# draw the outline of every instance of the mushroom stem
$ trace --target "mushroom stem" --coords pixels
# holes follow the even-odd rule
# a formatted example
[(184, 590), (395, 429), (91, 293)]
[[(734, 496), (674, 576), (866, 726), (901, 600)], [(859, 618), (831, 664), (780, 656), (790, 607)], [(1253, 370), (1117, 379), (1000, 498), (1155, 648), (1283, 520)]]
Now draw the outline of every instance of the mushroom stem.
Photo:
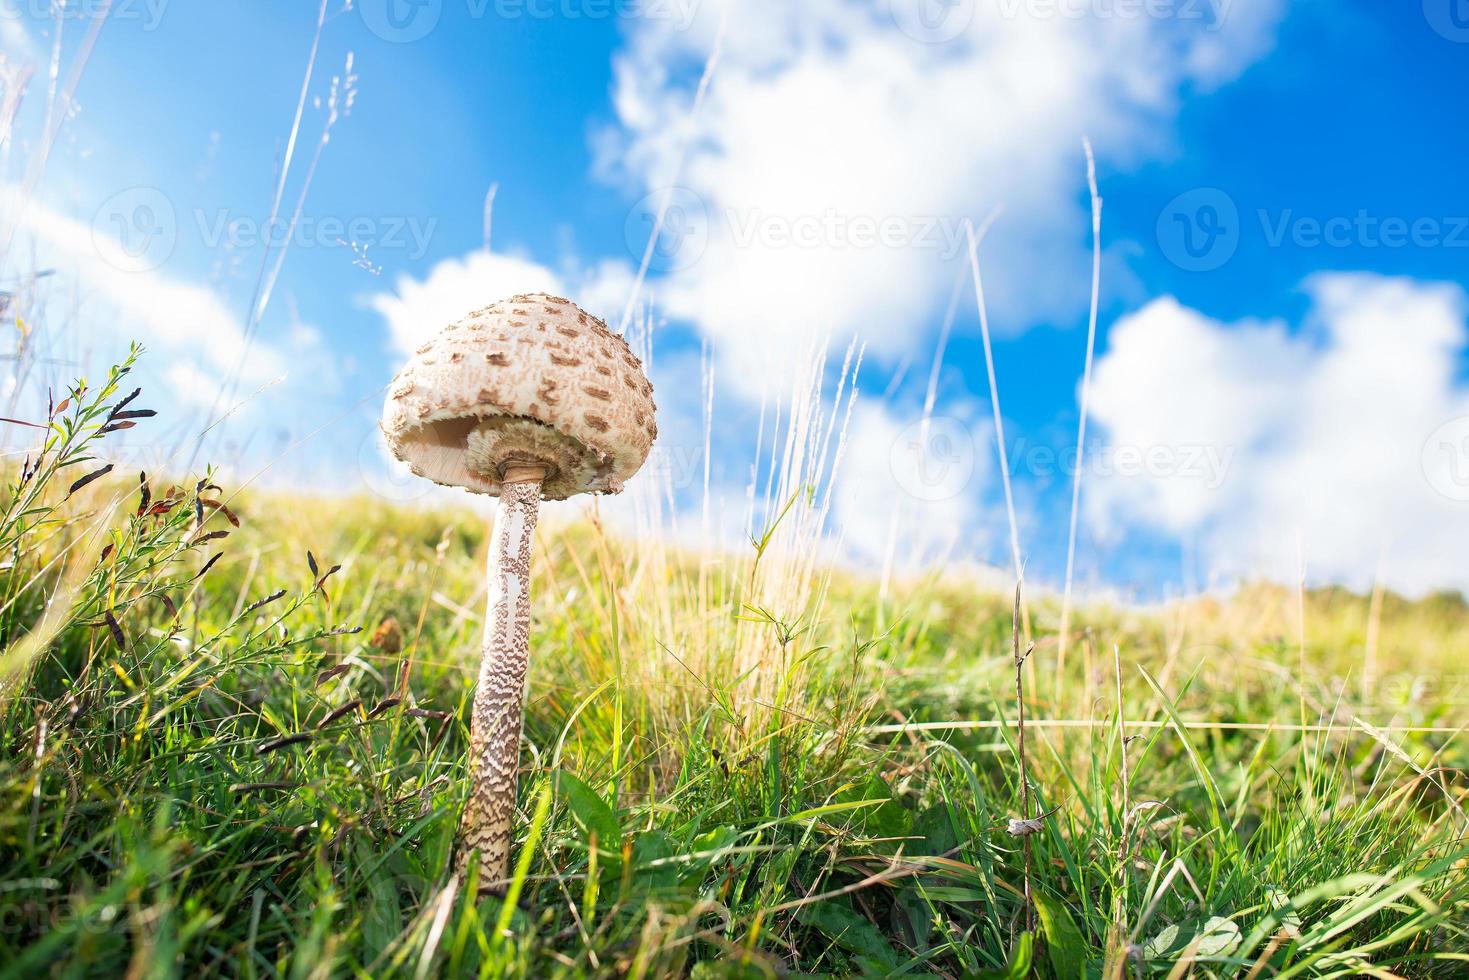
[(486, 620), (481, 663), (472, 709), (470, 753), (470, 792), (460, 826), (459, 871), (466, 871), (471, 853), (477, 850), (481, 853), (480, 881), (504, 884), (508, 878), (511, 831), (514, 812), (528, 662), (530, 558), (545, 467), (533, 465), (511, 465), (504, 472), (489, 551)]

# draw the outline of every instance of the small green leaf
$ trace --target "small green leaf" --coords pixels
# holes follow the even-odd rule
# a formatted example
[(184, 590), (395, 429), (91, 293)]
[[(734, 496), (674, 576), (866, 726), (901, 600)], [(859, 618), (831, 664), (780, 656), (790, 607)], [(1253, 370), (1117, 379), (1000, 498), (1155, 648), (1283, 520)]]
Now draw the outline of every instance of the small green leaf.
[(1086, 943), (1074, 920), (1063, 903), (1051, 897), (1037, 893), (1034, 897), (1045, 939), (1046, 955), (1055, 976), (1064, 980), (1085, 980), (1086, 970)]
[(912, 834), (912, 815), (894, 800), (891, 790), (881, 777), (874, 774), (862, 782), (848, 787), (834, 797), (836, 803), (856, 804), (867, 803), (872, 804), (853, 815), (850, 826), (856, 831), (881, 842), (873, 846), (874, 850), (884, 853), (894, 853), (900, 845), (906, 848), (914, 842), (903, 840)]
[(843, 904), (831, 900), (804, 907), (799, 917), (803, 924), (817, 930), (838, 946), (858, 956), (873, 959), (889, 969), (896, 968), (902, 961), (873, 924)]
[(725, 848), (734, 846), (740, 835), (736, 828), (729, 826), (720, 826), (695, 837), (692, 842), (691, 851), (698, 854), (708, 854), (712, 857)]
[(634, 887), (649, 891), (667, 891), (677, 887), (680, 868), (678, 863), (667, 859), (674, 857), (675, 849), (667, 835), (657, 829), (637, 833), (633, 846), (632, 855), (634, 871)]
[(1287, 910), (1280, 917), (1280, 927), (1292, 936), (1299, 935), (1303, 922), (1302, 918), (1298, 910), (1293, 906), (1291, 898), (1285, 890), (1278, 887), (1271, 886), (1266, 889), (1266, 896), (1269, 907), (1272, 912), (1279, 913), (1282, 909)]
[(556, 779), (557, 791), (564, 799), (574, 818), (583, 829), (589, 843), (594, 835), (598, 850), (616, 855), (620, 851), (622, 834), (616, 816), (609, 806), (590, 786), (571, 774), (563, 771), (558, 773)]
[(961, 903), (969, 903), (982, 902), (986, 900), (986, 895), (978, 889), (949, 886), (925, 886), (922, 893), (934, 902)]
[(774, 972), (753, 961), (743, 961), (735, 956), (715, 961), (704, 961), (694, 964), (690, 973), (691, 980), (763, 980), (775, 976)]
[(1031, 973), (1033, 954), (1034, 937), (1032, 933), (1027, 932), (1020, 935), (1005, 967), (998, 970), (981, 970), (973, 974), (973, 980), (1027, 980)]
[(913, 821), (912, 834), (923, 839), (910, 844), (910, 853), (931, 856), (946, 856), (958, 846), (959, 838), (956, 828), (956, 821), (952, 806), (943, 802), (924, 809)]
[(1179, 956), (1192, 946), (1196, 956), (1216, 956), (1225, 954), (1238, 944), (1241, 937), (1239, 926), (1229, 919), (1215, 916), (1202, 923), (1195, 921), (1171, 924), (1146, 944), (1145, 953), (1148, 959), (1166, 960)]
[(901, 913), (901, 923), (907, 930), (909, 943), (917, 953), (927, 952), (933, 931), (936, 917), (930, 901), (917, 885), (909, 883), (898, 891), (896, 903)]

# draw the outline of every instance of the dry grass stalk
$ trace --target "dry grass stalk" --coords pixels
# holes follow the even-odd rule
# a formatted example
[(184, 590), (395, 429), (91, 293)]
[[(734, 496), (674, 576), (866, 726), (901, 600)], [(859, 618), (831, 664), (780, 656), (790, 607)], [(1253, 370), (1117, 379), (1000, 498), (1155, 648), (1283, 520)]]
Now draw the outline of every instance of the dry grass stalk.
[(1107, 951), (1110, 967), (1103, 972), (1105, 976), (1119, 976), (1125, 971), (1129, 952), (1124, 938), (1127, 934), (1125, 918), (1128, 865), (1131, 859), (1130, 850), (1131, 833), (1130, 768), (1119, 647), (1114, 644), (1114, 672), (1116, 688), (1118, 737), (1121, 759), (1120, 777), (1122, 802), (1121, 811), (1122, 818), (1121, 837), (1118, 848), (1118, 879), (1115, 885), (1113, 918)]
[(1021, 650), (1022, 582), (1016, 584), (1012, 624), (1012, 652), (1015, 676), (1017, 715), (1017, 752), (1022, 816), (1019, 821), (1011, 821), (1010, 834), (1021, 837), (1024, 854), (1023, 894), (1025, 905), (1025, 924), (1027, 931), (1035, 927), (1035, 910), (1032, 895), (1032, 858), (1031, 835), (1039, 830), (1040, 817), (1031, 817), (1032, 809), (1030, 802), (1028, 762), (1026, 751), (1024, 683), (1024, 666), (1034, 648), (1032, 644)]
[[(967, 219), (965, 225), (970, 270), (975, 289), (977, 309), (981, 331), (1000, 469), (1010, 534), (1010, 543), (1015, 574), (1017, 581), (1023, 578), (1023, 565), (1004, 430), (991, 343), (987, 308), (977, 252), (979, 237)], [(1022, 605), (1021, 614), (1026, 639), (1030, 637), (1029, 611)]]
[(1102, 200), (1098, 191), (1094, 154), (1089, 139), (1083, 139), (1087, 163), (1088, 188), (1090, 193), (1093, 243), (1091, 291), (1086, 352), (1080, 398), (1076, 463), (1073, 478), (1069, 530), (1055, 681), (1055, 691), (1062, 691), (1069, 635), (1070, 610), (1085, 441), (1098, 316), (1101, 255), (1100, 241)]

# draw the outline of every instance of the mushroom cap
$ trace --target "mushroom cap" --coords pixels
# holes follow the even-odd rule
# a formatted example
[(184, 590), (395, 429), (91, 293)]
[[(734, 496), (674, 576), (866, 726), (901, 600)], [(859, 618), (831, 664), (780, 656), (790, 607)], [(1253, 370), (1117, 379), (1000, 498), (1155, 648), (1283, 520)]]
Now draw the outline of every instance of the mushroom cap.
[(652, 386), (625, 340), (609, 331), (605, 323), (563, 298), (540, 293), (515, 296), (465, 316), (420, 347), (390, 385), (381, 427), (394, 454), (416, 474), (440, 484), (498, 496), (506, 465), (539, 462), (548, 469), (541, 496), (553, 500), (584, 492), (615, 493), (644, 463), (657, 433)]

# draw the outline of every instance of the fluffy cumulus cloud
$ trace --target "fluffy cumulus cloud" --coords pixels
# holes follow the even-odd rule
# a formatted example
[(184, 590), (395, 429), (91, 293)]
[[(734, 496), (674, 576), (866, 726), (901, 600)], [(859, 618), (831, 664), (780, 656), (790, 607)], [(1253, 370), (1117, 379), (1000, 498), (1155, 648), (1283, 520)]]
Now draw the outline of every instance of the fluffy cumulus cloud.
[(1098, 361), (1092, 402), (1109, 461), (1107, 474), (1088, 483), (1093, 519), (1197, 537), (1201, 555), (1217, 575), (1266, 574), (1289, 581), (1303, 555), (1310, 578), (1368, 586), (1380, 565), (1389, 585), (1414, 593), (1448, 585), (1469, 587), (1463, 556), (1469, 545), (1469, 388), (1455, 370), (1469, 341), (1466, 298), (1460, 287), (1363, 274), (1322, 274), (1304, 284), (1313, 306), (1305, 323), (1296, 331), (1279, 322), (1221, 323), (1168, 299), (1159, 299), (1113, 327), (1108, 352)]
[[(764, 404), (788, 392), (812, 349), (844, 350), (853, 336), (879, 361), (923, 360), (934, 340), (931, 329), (965, 254), (964, 222), (1003, 208), (983, 247), (987, 292), (998, 330), (1084, 314), (1089, 259), (1081, 136), (1087, 133), (1110, 159), (1123, 162), (1166, 152), (1171, 120), (1185, 94), (1225, 83), (1267, 50), (1284, 5), (1275, 0), (1242, 5), (1180, 5), (1178, 16), (1102, 16), (1090, 6), (1004, 2), (939, 5), (940, 22), (921, 18), (923, 3), (900, 0), (762, 0), (673, 4), (681, 16), (639, 18), (614, 61), (614, 122), (594, 136), (598, 173), (636, 200), (625, 227), (629, 256), (581, 270), (510, 255), (478, 253), (442, 262), (421, 279), (403, 278), (369, 302), (386, 320), (395, 351), (410, 351), (434, 330), (493, 296), (535, 289), (563, 291), (617, 324), (655, 214), (666, 206), (665, 224), (643, 292), (672, 320), (693, 325), (710, 341), (720, 403)], [(993, 435), (974, 403), (940, 399), (937, 425), (916, 431), (921, 414), (864, 395), (853, 417), (831, 517), (849, 552), (864, 561), (900, 566), (980, 552), (981, 501), (994, 493)], [(679, 452), (674, 494), (683, 506), (702, 495), (702, 393), (689, 379), (703, 369), (685, 349), (674, 362), (653, 358), (655, 379), (677, 368), (683, 379), (658, 387), (664, 442)], [(737, 501), (745, 488), (744, 465), (729, 461), (752, 450), (714, 434), (713, 496)], [(716, 37), (722, 54), (700, 110), (690, 118), (689, 107)]]
[[(299, 321), (271, 327), (247, 343), (241, 310), (213, 287), (182, 276), (169, 264), (170, 248), (136, 248), (105, 221), (83, 221), (9, 188), (0, 188), (0, 279), (18, 298), (5, 313), (24, 317), (27, 344), (40, 358), (23, 369), (20, 399), (13, 411), (23, 417), (44, 413), (48, 392), (62, 391), (79, 377), (95, 378), (122, 357), (130, 342), (139, 341), (148, 351), (131, 379), (145, 390), (145, 404), (160, 411), (158, 419), (114, 438), (110, 453), (115, 462), (148, 470), (176, 470), (210, 460), (226, 479), (251, 478), (270, 460), (269, 481), (327, 486), (308, 463), (278, 458), (284, 447), (332, 418), (323, 408), (343, 387), (341, 355), (330, 349), (317, 329)], [(194, 456), (206, 419), (230, 419), (203, 443), (204, 456)]]
[(386, 321), (391, 346), (401, 354), (410, 353), (444, 327), (496, 298), (529, 292), (563, 293), (564, 289), (558, 276), (546, 267), (524, 257), (483, 251), (476, 251), (462, 257), (440, 261), (422, 281), (406, 274), (396, 280), (393, 291), (372, 296), (368, 302)]
[[(599, 173), (641, 201), (625, 226), (629, 256), (581, 270), (504, 254), (476, 253), (442, 262), (421, 279), (403, 278), (369, 304), (385, 318), (394, 350), (409, 352), (434, 330), (493, 296), (543, 288), (574, 296), (614, 324), (620, 321), (653, 216), (666, 206), (665, 223), (642, 294), (673, 320), (691, 324), (709, 338), (720, 400), (755, 405), (787, 393), (813, 349), (844, 350), (854, 335), (881, 361), (923, 356), (932, 342), (929, 328), (965, 255), (964, 219), (1004, 209), (985, 244), (987, 292), (1002, 330), (1075, 314), (1085, 308), (1088, 272), (1081, 136), (1086, 133), (1116, 159), (1153, 153), (1184, 92), (1225, 82), (1267, 49), (1282, 5), (1272, 0), (1238, 10), (1200, 5), (1197, 15), (1111, 18), (1024, 2), (949, 5), (937, 25), (904, 0), (763, 0), (738, 4), (714, 0), (677, 7), (679, 18), (640, 17), (615, 58), (614, 123), (595, 137)], [(991, 481), (993, 438), (971, 404), (940, 403), (937, 426), (910, 432), (922, 413), (860, 401), (831, 514), (850, 552), (867, 561), (903, 563), (974, 550), (977, 504)], [(658, 391), (665, 441), (691, 458), (702, 452), (702, 394), (685, 378)], [(744, 466), (729, 461), (752, 447), (728, 445), (714, 432), (714, 495), (742, 493)], [(700, 111), (690, 119), (689, 105), (716, 37), (722, 54)], [(655, 376), (672, 368), (704, 370), (684, 353), (680, 363), (654, 361)], [(702, 469), (679, 456), (679, 470)]]
[(103, 221), (85, 222), (23, 195), (16, 187), (0, 189), (0, 212), (6, 223), (8, 278), (35, 290), (56, 322), (71, 324), (73, 329), (57, 328), (47, 340), (51, 353), (68, 356), (75, 364), (94, 366), (92, 357), (116, 357), (129, 341), (137, 339), (156, 353), (155, 362), (165, 365), (175, 398), (186, 409), (209, 409), (233, 372), (238, 371), (242, 393), (291, 375), (296, 368), (308, 372), (314, 385), (330, 387), (334, 374), (317, 330), (299, 323), (284, 337), (247, 343), (241, 317), (213, 288), (169, 273), (166, 250), (131, 248)]
[[(740, 3), (710, 1), (690, 9), (690, 18), (641, 20), (615, 63), (617, 126), (601, 135), (600, 158), (606, 176), (650, 197), (628, 223), (634, 251), (669, 185), (668, 228), (653, 264), (666, 310), (707, 330), (747, 379), (776, 377), (793, 340), (831, 335), (837, 347), (859, 333), (872, 357), (893, 358), (921, 341), (964, 247), (963, 221), (1005, 207), (985, 247), (987, 289), (999, 325), (1014, 328), (1084, 310), (1087, 275), (1081, 136), (1086, 133), (1114, 161), (1158, 152), (1182, 94), (1226, 82), (1267, 48), (1283, 6), (1274, 0), (1234, 6), (1178, 4), (1174, 15), (1103, 16), (1103, 5), (1003, 2), (930, 5), (924, 0), (762, 0)], [(685, 124), (701, 66), (727, 17), (721, 59), (701, 110)]]
[(633, 287), (634, 271), (620, 259), (605, 259), (584, 270), (568, 262), (556, 270), (523, 255), (479, 250), (462, 256), (441, 260), (421, 279), (405, 274), (396, 278), (390, 290), (370, 295), (365, 302), (385, 320), (391, 350), (406, 356), (445, 326), (497, 299), (521, 293), (540, 292), (574, 296), (579, 305), (616, 326)]
[(889, 404), (859, 400), (847, 428), (842, 479), (833, 501), (833, 517), (845, 554), (863, 564), (899, 574), (935, 567), (948, 560), (986, 551), (989, 523), (980, 521), (975, 501), (984, 495), (995, 474), (993, 431), (977, 402), (950, 405), (946, 414), (926, 419), (920, 409), (908, 414)]
[[(35, 64), (40, 60), (37, 50), (19, 18), (0, 5), (0, 69), (8, 63), (12, 65)], [(4, 72), (0, 71), (0, 78), (4, 78)]]

